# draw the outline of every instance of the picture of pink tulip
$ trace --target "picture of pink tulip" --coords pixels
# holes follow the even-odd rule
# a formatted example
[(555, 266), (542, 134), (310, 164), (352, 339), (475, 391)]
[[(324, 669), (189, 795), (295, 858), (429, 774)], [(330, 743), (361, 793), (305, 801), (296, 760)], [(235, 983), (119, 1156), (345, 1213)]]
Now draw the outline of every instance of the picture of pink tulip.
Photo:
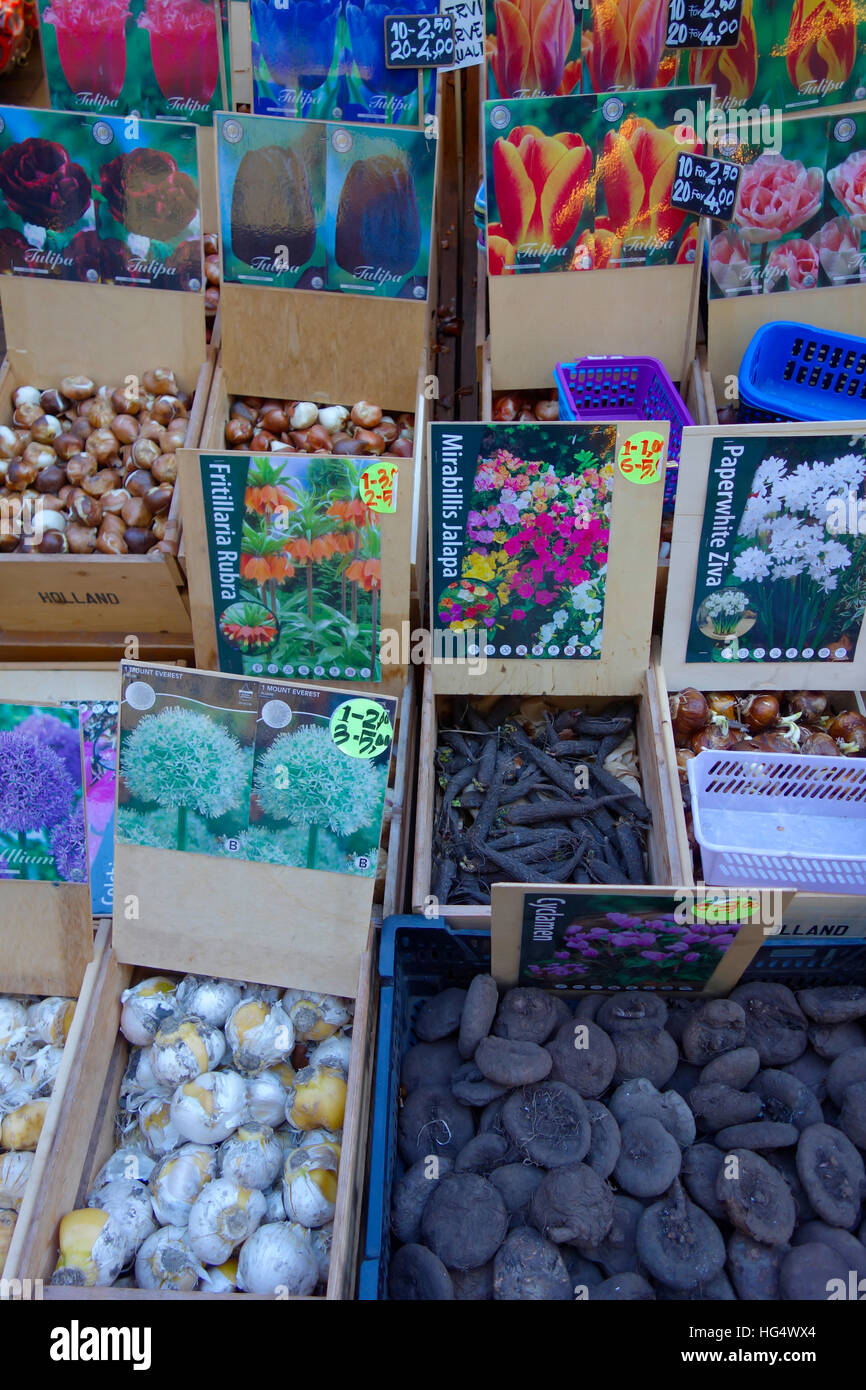
[[(814, 288), (817, 284), (819, 268), (819, 256), (815, 247), (807, 240), (795, 239), (773, 249), (768, 260), (765, 275), (765, 290), (780, 289), (800, 290)], [(786, 276), (787, 284), (779, 284)]]
[(758, 285), (754, 277), (749, 257), (749, 249), (744, 240), (734, 231), (729, 229), (715, 236), (710, 243), (710, 273), (723, 294), (730, 295), (738, 293), (750, 287), (754, 293), (758, 291)]
[(742, 175), (734, 218), (742, 240), (754, 244), (763, 244), (775, 241), (806, 223), (819, 209), (823, 193), (823, 171), (817, 167), (806, 169), (800, 160), (789, 160), (775, 153), (764, 153)]
[(859, 232), (866, 230), (866, 150), (859, 150), (851, 153), (840, 165), (828, 170), (827, 178), (834, 196), (847, 212), (854, 227)]
[(844, 283), (850, 279), (864, 279), (863, 255), (860, 249), (860, 237), (850, 220), (844, 217), (837, 217), (826, 222), (809, 240), (818, 253), (821, 266), (832, 283)]

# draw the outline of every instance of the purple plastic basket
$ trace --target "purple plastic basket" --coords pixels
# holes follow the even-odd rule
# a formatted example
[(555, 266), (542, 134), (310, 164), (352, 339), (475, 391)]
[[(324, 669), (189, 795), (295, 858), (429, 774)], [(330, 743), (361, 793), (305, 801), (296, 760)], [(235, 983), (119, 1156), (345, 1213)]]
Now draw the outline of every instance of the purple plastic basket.
[(622, 419), (669, 420), (670, 428), (664, 502), (666, 511), (672, 508), (675, 495), (683, 427), (695, 423), (661, 361), (650, 357), (584, 357), (573, 363), (557, 363), (554, 374), (559, 398), (560, 420), (611, 421)]

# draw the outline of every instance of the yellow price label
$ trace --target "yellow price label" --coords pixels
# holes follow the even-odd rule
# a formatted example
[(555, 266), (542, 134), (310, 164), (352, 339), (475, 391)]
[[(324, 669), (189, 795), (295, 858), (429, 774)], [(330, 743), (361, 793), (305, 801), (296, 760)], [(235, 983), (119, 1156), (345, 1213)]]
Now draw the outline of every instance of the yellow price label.
[(360, 478), (359, 489), (361, 499), (371, 510), (382, 513), (396, 513), (398, 465), (391, 463), (377, 463), (365, 469)]
[(628, 436), (620, 447), (618, 455), (618, 466), (620, 471), (630, 482), (642, 485), (650, 484), (660, 481), (662, 474), (661, 462), (665, 451), (665, 443), (664, 436), (656, 431), (644, 430)]
[(393, 737), (393, 728), (387, 710), (379, 703), (371, 699), (356, 697), (343, 702), (333, 712), (329, 725), (331, 737), (336, 746), (348, 756), (366, 759), (373, 759), (389, 746)]

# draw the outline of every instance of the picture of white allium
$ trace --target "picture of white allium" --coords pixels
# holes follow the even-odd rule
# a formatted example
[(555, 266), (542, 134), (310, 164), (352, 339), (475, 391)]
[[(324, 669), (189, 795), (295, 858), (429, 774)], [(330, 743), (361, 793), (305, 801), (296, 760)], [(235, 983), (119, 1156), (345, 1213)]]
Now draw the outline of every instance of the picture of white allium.
[(333, 742), (327, 730), (308, 725), (294, 733), (283, 734), (276, 738), (261, 758), (254, 775), (254, 788), (263, 810), (274, 819), (309, 826), (323, 826), (342, 836), (350, 836), (372, 821), (380, 805), (384, 790), (385, 771), (366, 760), (347, 757)]

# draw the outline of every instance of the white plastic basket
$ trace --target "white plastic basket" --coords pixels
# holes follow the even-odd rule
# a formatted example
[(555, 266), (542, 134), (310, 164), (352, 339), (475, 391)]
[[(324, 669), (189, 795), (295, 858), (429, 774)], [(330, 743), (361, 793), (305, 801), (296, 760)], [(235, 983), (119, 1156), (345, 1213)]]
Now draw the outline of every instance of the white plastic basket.
[(810, 890), (866, 895), (866, 759), (705, 750), (687, 763), (695, 837), (701, 848), (704, 882), (714, 885), (739, 885), (806, 888)]

